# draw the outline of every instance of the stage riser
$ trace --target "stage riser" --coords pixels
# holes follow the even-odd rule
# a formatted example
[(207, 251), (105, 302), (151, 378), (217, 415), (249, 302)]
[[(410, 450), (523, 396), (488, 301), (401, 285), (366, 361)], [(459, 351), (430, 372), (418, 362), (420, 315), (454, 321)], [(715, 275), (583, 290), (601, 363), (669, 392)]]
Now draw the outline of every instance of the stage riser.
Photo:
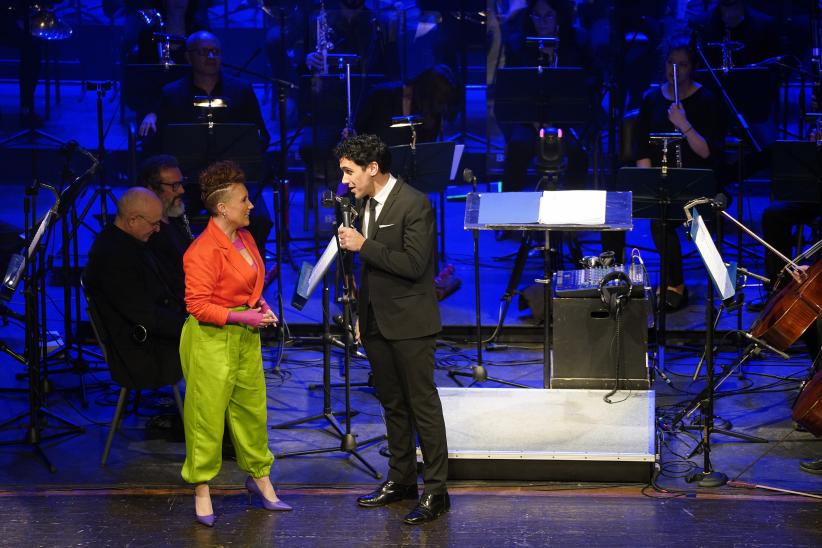
[(619, 392), (612, 397), (613, 405), (602, 400), (607, 390), (562, 390), (495, 388), (438, 388), (445, 418), (449, 452), (449, 475), (455, 479), (483, 479), (553, 481), (602, 481), (625, 482), (647, 481), (656, 458), (654, 435), (654, 391)]
[(586, 482), (646, 483), (650, 481), (654, 464), (643, 462), (587, 461), (541, 461), (449, 459), (448, 469), (450, 480), (474, 480), (478, 479), (491, 480), (529, 481)]

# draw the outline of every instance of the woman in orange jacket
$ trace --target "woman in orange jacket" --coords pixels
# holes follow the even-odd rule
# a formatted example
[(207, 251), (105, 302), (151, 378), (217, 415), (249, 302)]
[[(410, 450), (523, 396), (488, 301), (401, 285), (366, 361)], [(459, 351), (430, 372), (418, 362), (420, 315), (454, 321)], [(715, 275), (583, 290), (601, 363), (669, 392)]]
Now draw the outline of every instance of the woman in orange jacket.
[(195, 485), (195, 513), (198, 522), (210, 527), (215, 521), (208, 483), (220, 470), (224, 427), (227, 420), (240, 467), (249, 474), (245, 484), (249, 492), (258, 495), (267, 510), (291, 510), (290, 506), (278, 499), (269, 477), (273, 456), (268, 447), (266, 388), (263, 372), (259, 329), (276, 324), (278, 320), (262, 298), (265, 266), (252, 237), (245, 228), (249, 223), (249, 213), (253, 206), (246, 190), (244, 173), (235, 163), (226, 161), (213, 164), (201, 173), (199, 180), (203, 201), (211, 215), (207, 228), (191, 245), (184, 256), (187, 310), (190, 314), (183, 328), (180, 345), (181, 360), (187, 387), (184, 412), (186, 458), (182, 471), (183, 480)]

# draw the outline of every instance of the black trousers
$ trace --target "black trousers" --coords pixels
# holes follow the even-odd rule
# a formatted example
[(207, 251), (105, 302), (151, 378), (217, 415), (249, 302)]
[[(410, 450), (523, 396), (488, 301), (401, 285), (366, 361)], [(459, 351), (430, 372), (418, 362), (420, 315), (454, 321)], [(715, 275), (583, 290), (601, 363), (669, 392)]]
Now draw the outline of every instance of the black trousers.
[(424, 493), (441, 494), (446, 492), (447, 466), (447, 443), (442, 408), (433, 377), (436, 340), (434, 336), (403, 340), (387, 340), (381, 335), (375, 321), (369, 321), (363, 339), (363, 344), (372, 368), (378, 398), (384, 410), (389, 448), (390, 452), (388, 480), (407, 485), (417, 484), (415, 437), (418, 435), (424, 463)]
[[(650, 226), (653, 240), (659, 253), (665, 256), (667, 272), (667, 286), (677, 286), (684, 283), (683, 262), (682, 250), (679, 235), (681, 231), (679, 222), (669, 221), (664, 230), (660, 221), (652, 220)], [(601, 233), (602, 249), (615, 251), (617, 262), (625, 263), (625, 250), (626, 233), (621, 231), (606, 231)], [(667, 248), (662, 252), (663, 242), (667, 233)]]

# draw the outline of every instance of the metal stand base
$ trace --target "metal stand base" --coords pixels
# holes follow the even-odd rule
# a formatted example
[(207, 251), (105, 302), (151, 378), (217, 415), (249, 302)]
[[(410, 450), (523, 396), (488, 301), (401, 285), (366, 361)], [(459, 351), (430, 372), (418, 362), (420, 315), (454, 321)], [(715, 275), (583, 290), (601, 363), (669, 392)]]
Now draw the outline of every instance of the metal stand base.
[(727, 475), (723, 473), (714, 471), (703, 471), (690, 474), (685, 480), (690, 483), (696, 482), (701, 487), (706, 487), (710, 488), (719, 487), (726, 484), (728, 481)]
[[(41, 446), (41, 442), (72, 435), (78, 435), (86, 432), (84, 428), (42, 407), (37, 412), (37, 417), (30, 417), (30, 411), (26, 411), (0, 424), (0, 430), (22, 420), (30, 421), (24, 440), (4, 442), (0, 442), (0, 446), (7, 446), (21, 444), (29, 444), (43, 461), (50, 473), (56, 473), (56, 468)], [(48, 418), (59, 423), (58, 427), (65, 430), (44, 436), (40, 430), (46, 425), (42, 424)]]
[(468, 373), (459, 371), (450, 371), (446, 374), (460, 387), (464, 387), (464, 384), (459, 381), (456, 377), (467, 377), (473, 379), (469, 387), (470, 387), (477, 383), (492, 382), (508, 386), (520, 388), (532, 388), (529, 386), (488, 376), (484, 367), (480, 366), (474, 366), (472, 369), (472, 373)]
[(296, 425), (316, 420), (325, 419), (335, 432), (336, 437), (341, 441), (340, 446), (281, 453), (276, 454), (276, 458), (281, 458), (334, 452), (341, 451), (349, 454), (357, 459), (370, 473), (376, 479), (381, 479), (382, 475), (361, 456), (357, 449), (386, 439), (385, 434), (362, 441), (357, 441), (355, 434), (346, 434), (334, 415), (345, 415), (345, 412), (327, 412), (323, 414), (271, 426), (272, 429), (289, 428)]

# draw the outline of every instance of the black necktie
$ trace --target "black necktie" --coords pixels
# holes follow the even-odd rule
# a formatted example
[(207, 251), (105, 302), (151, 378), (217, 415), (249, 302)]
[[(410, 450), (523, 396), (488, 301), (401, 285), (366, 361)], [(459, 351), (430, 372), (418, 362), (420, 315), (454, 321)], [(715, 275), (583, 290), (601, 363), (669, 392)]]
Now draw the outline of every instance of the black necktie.
[(376, 207), (378, 203), (374, 197), (369, 200), (369, 221), (368, 225), (366, 238), (371, 240), (374, 236), (376, 231), (377, 226), (376, 221)]

